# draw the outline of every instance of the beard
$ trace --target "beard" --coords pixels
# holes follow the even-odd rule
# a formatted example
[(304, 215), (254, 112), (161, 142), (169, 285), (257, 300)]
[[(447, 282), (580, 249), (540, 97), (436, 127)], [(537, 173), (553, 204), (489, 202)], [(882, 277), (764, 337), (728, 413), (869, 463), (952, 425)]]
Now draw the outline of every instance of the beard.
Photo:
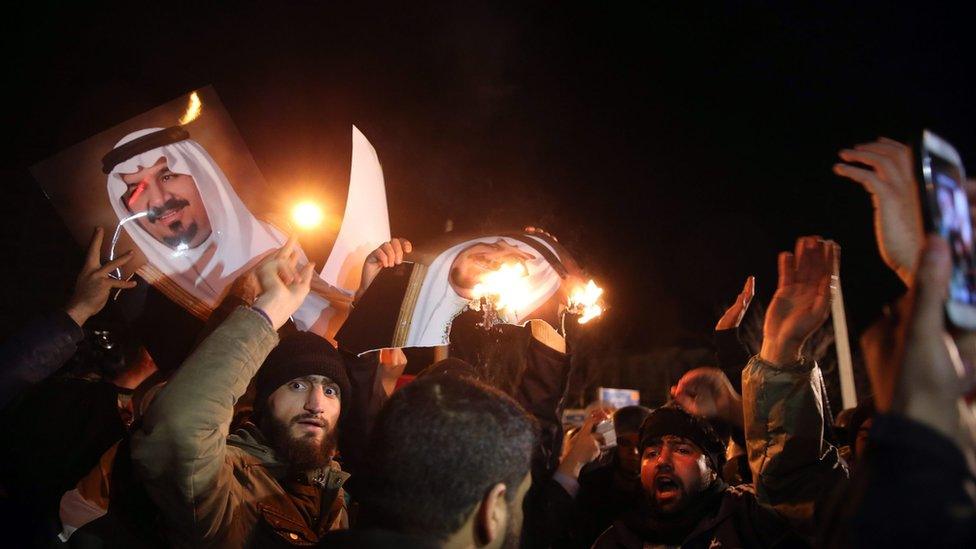
[(334, 426), (328, 425), (321, 440), (310, 436), (295, 437), (290, 431), (290, 427), (298, 421), (308, 416), (299, 415), (294, 417), (288, 423), (266, 415), (261, 424), (261, 430), (267, 434), (279, 460), (287, 464), (295, 471), (307, 471), (322, 468), (329, 464), (337, 444), (337, 433)]
[(198, 226), (196, 222), (191, 222), (188, 227), (184, 227), (181, 221), (177, 221), (168, 226), (176, 235), (163, 237), (163, 242), (168, 246), (172, 248), (177, 248), (182, 244), (188, 246), (196, 236), (199, 230)]

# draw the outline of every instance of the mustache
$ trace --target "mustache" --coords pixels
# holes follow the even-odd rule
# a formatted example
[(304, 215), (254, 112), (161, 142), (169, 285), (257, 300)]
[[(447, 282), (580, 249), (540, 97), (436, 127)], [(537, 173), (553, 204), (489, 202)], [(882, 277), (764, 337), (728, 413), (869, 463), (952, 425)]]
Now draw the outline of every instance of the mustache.
[(189, 206), (189, 202), (184, 199), (171, 198), (161, 205), (156, 207), (150, 207), (148, 210), (147, 220), (151, 223), (155, 223), (158, 219), (170, 211), (175, 210)]
[(309, 420), (319, 424), (324, 428), (328, 430), (330, 427), (328, 420), (316, 414), (305, 413), (294, 416), (291, 420), (291, 424), (296, 424), (300, 422)]

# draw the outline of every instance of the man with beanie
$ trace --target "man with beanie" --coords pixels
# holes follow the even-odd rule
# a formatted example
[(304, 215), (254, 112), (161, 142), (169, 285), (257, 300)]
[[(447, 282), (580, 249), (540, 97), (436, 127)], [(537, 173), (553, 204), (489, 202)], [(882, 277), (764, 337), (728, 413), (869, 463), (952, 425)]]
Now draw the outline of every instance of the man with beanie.
[(704, 419), (690, 414), (679, 407), (670, 405), (656, 409), (642, 424), (639, 435), (643, 497), (638, 506), (618, 519), (593, 545), (597, 549), (659, 547), (778, 547), (803, 546), (802, 541), (792, 535), (786, 522), (772, 509), (757, 502), (755, 495), (743, 487), (730, 487), (721, 480), (719, 473), (724, 462), (725, 443)]
[[(339, 354), (327, 341), (304, 331), (279, 341), (277, 331), (301, 304), (309, 290), (313, 264), (297, 269), (300, 253), (292, 240), (261, 263), (256, 272), (262, 291), (252, 307), (237, 309), (199, 345), (153, 402), (140, 429), (133, 435), (132, 454), (137, 473), (162, 514), (168, 539), (173, 546), (266, 547), (280, 545), (314, 545), (329, 530), (348, 527), (342, 486), (347, 476), (333, 460), (341, 399), (349, 388)], [(255, 424), (247, 424), (228, 437), (234, 406), (256, 373)]]

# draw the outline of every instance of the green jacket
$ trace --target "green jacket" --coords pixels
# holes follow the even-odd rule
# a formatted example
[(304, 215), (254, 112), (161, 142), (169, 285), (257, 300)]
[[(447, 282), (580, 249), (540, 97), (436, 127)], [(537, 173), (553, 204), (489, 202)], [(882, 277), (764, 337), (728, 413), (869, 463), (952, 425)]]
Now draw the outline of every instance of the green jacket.
[(263, 547), (273, 543), (308, 545), (316, 543), (328, 530), (348, 527), (342, 485), (348, 477), (334, 461), (324, 473), (320, 508), (329, 507), (317, 524), (308, 524), (282, 483), (289, 484), (287, 466), (279, 462), (257, 429), (242, 429), (228, 436), (234, 406), (269, 353), (278, 344), (278, 335), (260, 314), (245, 308), (239, 308), (205, 339), (174, 375), (152, 404), (141, 427), (133, 434), (132, 455), (136, 470), (163, 516), (169, 540), (176, 546)]
[(757, 356), (751, 359), (742, 374), (744, 417), (748, 457), (759, 501), (772, 506), (784, 516), (802, 533), (810, 535), (814, 532), (817, 511), (833, 492), (847, 482), (848, 471), (836, 448), (824, 439), (823, 376), (815, 362), (804, 362), (782, 367), (762, 361)]

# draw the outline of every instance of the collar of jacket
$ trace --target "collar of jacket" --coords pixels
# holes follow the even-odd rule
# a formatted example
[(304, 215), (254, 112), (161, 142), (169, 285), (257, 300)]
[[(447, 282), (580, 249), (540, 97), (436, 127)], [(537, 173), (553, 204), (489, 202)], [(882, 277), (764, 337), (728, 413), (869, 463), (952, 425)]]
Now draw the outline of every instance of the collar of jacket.
[[(288, 464), (278, 460), (274, 450), (269, 446), (260, 430), (252, 423), (246, 423), (227, 438), (227, 445), (240, 448), (249, 454), (260, 460), (262, 465), (280, 482), (288, 473)], [(341, 487), (349, 477), (349, 473), (344, 472), (336, 461), (331, 460), (326, 466), (320, 469), (303, 473), (298, 480), (304, 484), (317, 485), (325, 489), (335, 490)]]

